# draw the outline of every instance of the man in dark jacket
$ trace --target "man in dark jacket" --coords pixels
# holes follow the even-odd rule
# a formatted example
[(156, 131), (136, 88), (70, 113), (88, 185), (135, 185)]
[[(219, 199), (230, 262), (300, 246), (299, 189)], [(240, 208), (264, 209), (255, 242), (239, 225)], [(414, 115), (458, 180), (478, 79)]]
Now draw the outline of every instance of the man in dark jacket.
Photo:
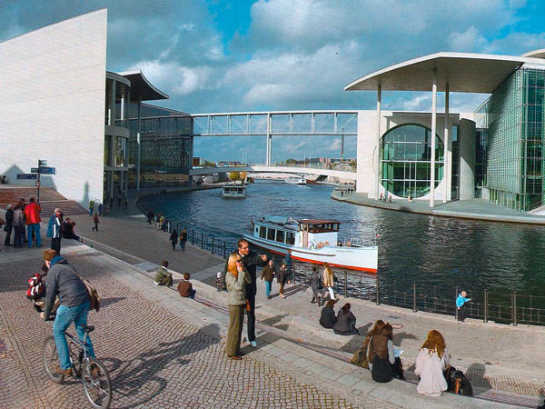
[[(53, 331), (60, 364), (57, 370), (57, 374), (71, 375), (72, 373), (68, 347), (65, 336), (66, 329), (74, 322), (79, 339), (83, 342), (85, 334), (84, 329), (87, 325), (87, 318), (90, 307), (90, 300), (85, 285), (76, 273), (73, 267), (68, 264), (65, 259), (58, 255), (54, 249), (44, 250), (44, 262), (49, 270), (47, 275), (45, 305), (45, 310), (41, 314), (42, 318), (47, 321), (58, 293), (61, 303), (57, 310), (53, 327)], [(95, 357), (91, 339), (87, 337), (87, 347), (90, 357)]]
[(5, 216), (5, 224), (4, 229), (6, 233), (4, 244), (6, 246), (10, 246), (11, 234), (13, 227), (13, 214), (14, 214), (11, 203), (9, 204), (6, 209)]
[[(246, 285), (246, 295), (249, 305), (249, 309), (247, 309), (248, 340), (253, 347), (257, 346), (255, 334), (255, 296), (257, 291), (256, 282), (256, 266), (263, 266), (267, 264), (268, 258), (266, 254), (257, 255), (256, 253), (250, 250), (248, 241), (244, 239), (239, 239), (237, 243), (237, 251), (233, 254), (239, 254), (242, 258), (243, 265), (249, 274), (251, 282)], [(227, 271), (227, 262), (224, 270)]]
[(312, 297), (311, 303), (318, 303), (318, 306), (321, 306), (321, 298), (319, 294), (320, 279), (320, 275), (316, 266), (313, 266), (312, 271), (312, 273), (310, 282), (310, 286), (312, 290), (313, 294), (313, 299)]

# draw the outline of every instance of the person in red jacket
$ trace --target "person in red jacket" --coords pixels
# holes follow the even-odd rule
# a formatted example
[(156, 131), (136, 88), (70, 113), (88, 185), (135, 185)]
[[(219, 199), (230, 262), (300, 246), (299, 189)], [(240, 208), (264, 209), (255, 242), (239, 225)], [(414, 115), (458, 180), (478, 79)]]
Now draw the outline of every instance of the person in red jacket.
[(36, 247), (41, 247), (40, 226), (41, 219), (40, 217), (41, 207), (36, 203), (33, 197), (30, 200), (29, 204), (25, 206), (24, 211), (27, 228), (27, 233), (28, 247), (31, 248), (33, 243), (33, 235), (35, 236), (36, 242)]

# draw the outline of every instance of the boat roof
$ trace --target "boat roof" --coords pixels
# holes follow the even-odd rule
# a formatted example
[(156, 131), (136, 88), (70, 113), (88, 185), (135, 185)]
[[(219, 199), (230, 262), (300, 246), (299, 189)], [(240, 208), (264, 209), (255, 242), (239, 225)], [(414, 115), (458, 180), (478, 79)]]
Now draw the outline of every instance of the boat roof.
[(327, 224), (336, 223), (340, 224), (340, 221), (333, 219), (299, 219), (296, 221), (300, 224)]

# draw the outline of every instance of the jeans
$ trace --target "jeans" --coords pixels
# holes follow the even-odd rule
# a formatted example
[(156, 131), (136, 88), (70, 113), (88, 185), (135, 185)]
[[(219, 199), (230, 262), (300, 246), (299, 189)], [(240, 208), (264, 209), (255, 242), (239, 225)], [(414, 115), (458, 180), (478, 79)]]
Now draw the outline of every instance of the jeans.
[(33, 232), (35, 233), (36, 243), (36, 247), (40, 247), (41, 245), (40, 229), (40, 225), (41, 224), (38, 223), (34, 224), (29, 224), (27, 229), (27, 233), (28, 247), (30, 248), (32, 247), (33, 239), (32, 241)]
[(15, 226), (14, 227), (15, 234), (14, 239), (14, 247), (22, 247), (23, 243), (24, 230), (24, 226), (17, 225)]
[(57, 251), (57, 255), (60, 255), (61, 245), (61, 239), (60, 237), (58, 238), (52, 238), (51, 241), (51, 249), (55, 250)]
[[(90, 307), (90, 301), (88, 300), (78, 306), (69, 307), (61, 304), (57, 310), (55, 320), (53, 326), (53, 333), (58, 354), (61, 369), (67, 369), (71, 367), (67, 342), (65, 336), (65, 332), (72, 322), (74, 322), (78, 337), (83, 343), (85, 334), (84, 328), (87, 324), (87, 318)], [(89, 357), (95, 358), (93, 347), (90, 339), (88, 336), (86, 345)]]
[(255, 333), (255, 294), (248, 294), (247, 297), (248, 302), (250, 306), (250, 310), (246, 311), (247, 319), (247, 321), (248, 341), (255, 341), (256, 338)]
[(6, 228), (6, 233), (4, 243), (4, 245), (8, 246), (10, 245), (12, 229), (13, 229), (12, 225), (7, 225)]
[(266, 296), (269, 297), (270, 297), (271, 289), (271, 284), (273, 284), (269, 281), (265, 281), (265, 288)]
[(187, 240), (180, 240), (180, 248), (184, 251), (185, 251), (185, 247), (186, 243)]

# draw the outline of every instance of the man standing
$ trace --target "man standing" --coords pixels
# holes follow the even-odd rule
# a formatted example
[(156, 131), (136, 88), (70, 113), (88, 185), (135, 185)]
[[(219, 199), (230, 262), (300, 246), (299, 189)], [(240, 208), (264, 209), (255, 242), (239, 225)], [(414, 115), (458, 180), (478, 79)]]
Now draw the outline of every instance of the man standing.
[(5, 225), (4, 229), (6, 233), (4, 244), (6, 246), (10, 246), (11, 237), (11, 233), (13, 228), (13, 217), (14, 213), (11, 204), (8, 204), (5, 214)]
[(61, 209), (55, 207), (54, 214), (50, 218), (48, 224), (47, 237), (51, 237), (51, 249), (55, 250), (57, 255), (61, 256), (60, 255), (62, 232), (61, 228), (63, 221), (63, 215)]
[[(44, 262), (49, 270), (47, 275), (45, 309), (41, 314), (42, 319), (47, 321), (55, 301), (55, 297), (58, 293), (61, 303), (57, 310), (53, 328), (53, 332), (60, 365), (55, 371), (59, 374), (70, 376), (72, 371), (68, 347), (65, 336), (65, 331), (73, 321), (79, 338), (83, 343), (85, 334), (84, 330), (87, 325), (87, 317), (91, 306), (86, 287), (73, 268), (67, 263), (65, 259), (59, 256), (55, 250), (49, 249), (44, 252)], [(95, 357), (92, 343), (88, 336), (86, 347), (91, 358)], [(91, 371), (96, 372), (99, 368), (95, 366)]]
[[(246, 294), (249, 306), (247, 309), (247, 317), (248, 339), (252, 347), (257, 347), (255, 332), (255, 296), (257, 291), (256, 284), (256, 266), (263, 266), (267, 264), (268, 258), (266, 254), (257, 255), (256, 253), (250, 250), (248, 241), (244, 239), (239, 239), (237, 243), (237, 251), (233, 253), (240, 256), (245, 269), (248, 273), (250, 281), (246, 286)], [(227, 271), (227, 264), (225, 267), (225, 271)]]
[(27, 227), (27, 235), (28, 247), (31, 248), (33, 244), (33, 233), (36, 239), (36, 247), (41, 247), (40, 226), (41, 219), (40, 217), (41, 207), (36, 203), (34, 198), (32, 196), (28, 205), (24, 209), (25, 218)]

